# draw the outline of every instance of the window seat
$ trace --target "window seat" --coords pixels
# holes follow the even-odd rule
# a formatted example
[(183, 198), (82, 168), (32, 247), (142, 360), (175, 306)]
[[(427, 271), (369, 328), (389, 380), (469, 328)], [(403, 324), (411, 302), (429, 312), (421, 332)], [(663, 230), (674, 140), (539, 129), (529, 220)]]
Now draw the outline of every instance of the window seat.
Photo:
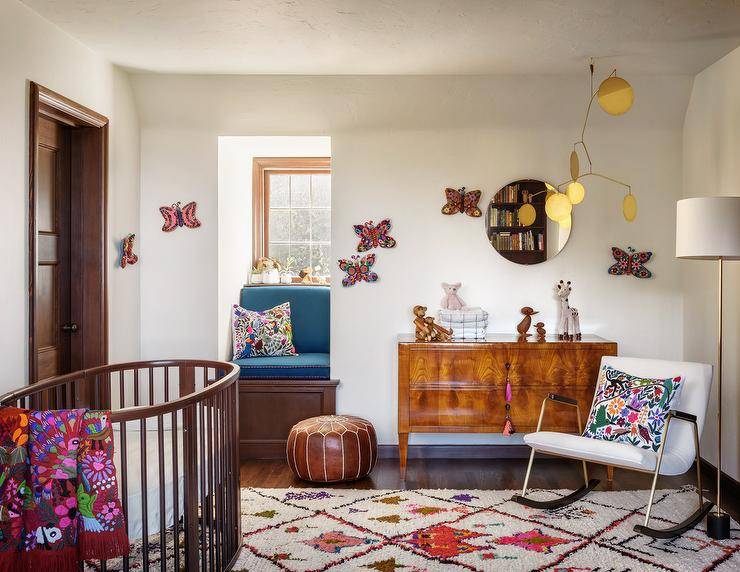
[(330, 353), (303, 353), (293, 356), (259, 357), (242, 358), (234, 361), (240, 368), (240, 379), (329, 379), (330, 367)]
[(233, 361), (240, 367), (240, 379), (246, 380), (305, 379), (330, 379), (330, 289), (325, 286), (274, 286), (245, 287), (241, 290), (240, 304), (243, 308), (256, 311), (263, 311), (286, 302), (290, 302), (293, 343), (298, 355), (290, 356), (256, 357), (241, 358)]

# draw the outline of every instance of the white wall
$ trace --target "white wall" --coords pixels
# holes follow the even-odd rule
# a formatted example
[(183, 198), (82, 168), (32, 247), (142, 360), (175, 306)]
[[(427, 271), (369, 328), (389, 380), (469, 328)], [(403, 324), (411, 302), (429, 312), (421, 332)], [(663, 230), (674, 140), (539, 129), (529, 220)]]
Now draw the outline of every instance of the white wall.
[[(622, 191), (602, 181), (587, 182), (587, 198), (574, 214), (573, 233), (564, 251), (552, 260), (534, 267), (517, 266), (501, 258), (486, 241), (483, 219), (440, 215), (444, 186), (481, 187), (486, 202), (504, 183), (532, 176), (558, 182), (567, 178), (569, 151), (579, 132), (588, 94), (587, 77), (386, 77), (176, 76), (139, 74), (131, 76), (142, 122), (142, 231), (148, 260), (142, 264), (142, 349), (147, 358), (180, 355), (215, 357), (219, 356), (218, 219), (218, 135), (330, 135), (333, 155), (332, 246), (334, 259), (352, 254), (357, 244), (351, 225), (390, 216), (398, 247), (378, 254), (379, 283), (342, 289), (337, 267), (332, 276), (332, 375), (343, 380), (338, 395), (338, 410), (364, 416), (375, 423), (382, 444), (396, 442), (396, 334), (411, 331), (410, 308), (419, 302), (434, 308), (442, 296), (440, 281), (461, 280), (464, 285), (461, 293), (467, 302), (484, 306), (492, 313), (491, 331), (513, 332), (523, 304), (539, 309), (549, 331), (554, 331), (557, 307), (552, 287), (560, 279), (573, 280), (572, 302), (580, 311), (583, 330), (618, 341), (622, 355), (680, 358), (683, 352), (683, 300), (679, 282), (679, 263), (674, 258), (674, 203), (681, 195), (682, 123), (691, 86), (691, 77), (631, 77), (637, 98), (631, 113), (616, 119), (596, 110), (588, 135), (596, 169), (631, 182), (641, 210), (635, 223), (629, 224), (621, 216)], [(653, 280), (608, 276), (611, 245), (653, 250)], [(195, 231), (160, 232), (159, 204), (197, 199), (204, 227)], [(495, 438), (475, 436), (413, 437), (412, 442), (483, 442)]]
[(246, 282), (252, 265), (252, 169), (254, 157), (331, 157), (331, 142), (329, 137), (244, 137), (218, 137), (218, 304), (217, 308), (218, 326), (218, 359), (231, 359), (231, 306), (239, 301), (239, 291)]
[(35, 81), (105, 115), (110, 119), (109, 234), (110, 359), (115, 361), (139, 357), (138, 293), (139, 289), (138, 268), (134, 267), (123, 272), (115, 267), (117, 248), (115, 241), (128, 232), (138, 230), (138, 192), (139, 176), (138, 121), (127, 75), (15, 0), (0, 0), (0, 75), (2, 82), (0, 93), (0, 191), (2, 196), (4, 241), (0, 241), (0, 258), (3, 262), (3, 278), (0, 282), (0, 298), (3, 302), (0, 318), (0, 358), (3, 364), (3, 374), (0, 378), (0, 393), (24, 385), (27, 381), (28, 352), (27, 347), (27, 275), (28, 96), (28, 80)]
[[(685, 119), (683, 161), (683, 197), (727, 195), (740, 196), (740, 48), (732, 52), (696, 76)], [(726, 262), (724, 275), (723, 429), (723, 448), (722, 469), (735, 479), (740, 479), (740, 417), (737, 413), (740, 403), (740, 262)], [(709, 261), (680, 261), (681, 273), (685, 302), (684, 309), (684, 357), (688, 360), (716, 363), (717, 353), (717, 320), (718, 290), (717, 263)], [(716, 421), (713, 414), (717, 409), (715, 385), (702, 445), (703, 456), (717, 466), (717, 438)]]

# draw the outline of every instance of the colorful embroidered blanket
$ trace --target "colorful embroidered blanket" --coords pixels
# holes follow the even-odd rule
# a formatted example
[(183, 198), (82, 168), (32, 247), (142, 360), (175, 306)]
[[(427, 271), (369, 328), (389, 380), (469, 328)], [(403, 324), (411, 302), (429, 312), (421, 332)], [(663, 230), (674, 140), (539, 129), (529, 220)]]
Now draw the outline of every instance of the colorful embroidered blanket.
[(23, 570), (43, 570), (47, 572), (76, 572), (80, 560), (113, 558), (129, 554), (129, 542), (125, 528), (125, 521), (118, 495), (113, 455), (113, 437), (108, 412), (83, 410), (31, 411), (6, 407), (0, 409), (0, 460), (2, 467), (0, 478), (0, 572)]

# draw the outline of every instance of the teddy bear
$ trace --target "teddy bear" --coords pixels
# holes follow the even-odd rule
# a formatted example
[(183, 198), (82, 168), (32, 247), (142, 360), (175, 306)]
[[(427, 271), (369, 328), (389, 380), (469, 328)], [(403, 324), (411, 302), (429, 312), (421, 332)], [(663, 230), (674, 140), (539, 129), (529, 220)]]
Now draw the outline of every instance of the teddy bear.
[(445, 293), (445, 295), (441, 302), (441, 308), (448, 310), (461, 310), (467, 307), (464, 301), (459, 297), (457, 293), (461, 286), (460, 282), (450, 284), (448, 283), (442, 283), (442, 287)]

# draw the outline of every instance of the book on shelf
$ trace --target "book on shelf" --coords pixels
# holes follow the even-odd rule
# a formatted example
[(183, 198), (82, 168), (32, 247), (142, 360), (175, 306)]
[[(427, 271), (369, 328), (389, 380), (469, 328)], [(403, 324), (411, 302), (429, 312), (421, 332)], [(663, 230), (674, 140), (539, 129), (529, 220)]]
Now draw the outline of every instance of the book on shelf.
[(530, 231), (518, 233), (504, 232), (493, 233), (491, 237), (491, 243), (497, 250), (522, 251), (544, 251), (544, 238), (543, 233), (534, 233), (531, 229)]
[[(518, 184), (511, 184), (502, 188), (495, 196), (495, 203), (515, 203), (520, 202), (520, 190)], [(529, 191), (523, 189), (521, 192), (522, 200), (524, 203), (529, 196)]]
[(522, 226), (519, 220), (518, 210), (500, 209), (492, 205), (490, 210), (489, 225), (491, 227), (515, 227)]

